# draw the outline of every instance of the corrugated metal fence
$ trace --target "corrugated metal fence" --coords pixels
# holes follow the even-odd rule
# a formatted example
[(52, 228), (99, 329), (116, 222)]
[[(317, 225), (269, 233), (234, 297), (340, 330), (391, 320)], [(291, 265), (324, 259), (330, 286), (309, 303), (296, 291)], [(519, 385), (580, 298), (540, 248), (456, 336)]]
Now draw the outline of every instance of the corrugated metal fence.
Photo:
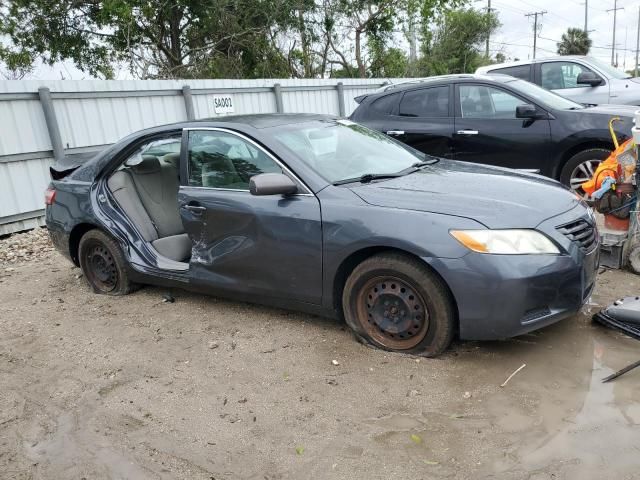
[[(216, 95), (233, 95), (234, 114), (280, 112), (304, 112), (349, 115), (356, 105), (353, 99), (382, 85), (386, 81), (380, 79), (309, 80), (305, 79), (276, 80), (98, 81), (0, 81), (0, 235), (43, 225), (43, 192), (49, 181), (48, 167), (55, 159), (65, 155), (85, 154), (99, 150), (128, 134), (147, 127), (195, 118), (216, 117), (213, 100)], [(402, 79), (391, 79), (394, 83)]]

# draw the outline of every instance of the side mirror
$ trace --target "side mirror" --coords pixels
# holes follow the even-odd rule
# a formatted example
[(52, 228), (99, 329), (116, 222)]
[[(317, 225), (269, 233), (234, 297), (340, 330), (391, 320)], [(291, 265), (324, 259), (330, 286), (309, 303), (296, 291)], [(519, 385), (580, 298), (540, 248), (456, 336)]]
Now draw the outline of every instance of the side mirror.
[(598, 86), (602, 84), (602, 80), (599, 76), (592, 72), (583, 72), (578, 75), (577, 80), (577, 84), (582, 85), (588, 85), (592, 87)]
[(250, 178), (250, 193), (257, 196), (272, 195), (290, 195), (298, 192), (298, 188), (294, 182), (286, 175), (279, 173), (266, 173), (257, 175)]
[(542, 117), (539, 112), (535, 106), (531, 104), (525, 104), (521, 105), (516, 105), (516, 118), (527, 119), (534, 119)]

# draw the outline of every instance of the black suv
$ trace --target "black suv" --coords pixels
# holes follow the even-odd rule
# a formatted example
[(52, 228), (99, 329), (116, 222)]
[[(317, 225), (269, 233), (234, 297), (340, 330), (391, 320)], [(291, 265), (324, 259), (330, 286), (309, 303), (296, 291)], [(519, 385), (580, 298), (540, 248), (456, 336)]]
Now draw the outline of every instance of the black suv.
[(355, 98), (359, 105), (350, 118), (354, 121), (380, 131), (430, 155), (537, 172), (560, 181), (578, 191), (582, 183), (591, 177), (598, 163), (607, 157), (613, 148), (608, 122), (614, 115), (622, 119), (614, 125), (619, 140), (629, 138), (631, 131), (633, 114), (637, 107), (618, 105), (585, 105), (579, 104), (520, 79), (504, 75), (449, 75), (389, 86), (375, 93)]

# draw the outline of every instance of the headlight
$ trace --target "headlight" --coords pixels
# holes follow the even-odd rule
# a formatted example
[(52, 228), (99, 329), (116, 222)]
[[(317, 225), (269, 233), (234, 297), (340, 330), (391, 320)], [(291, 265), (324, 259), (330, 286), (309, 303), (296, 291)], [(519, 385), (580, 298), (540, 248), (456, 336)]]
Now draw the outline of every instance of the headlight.
[(536, 230), (515, 229), (513, 230), (454, 230), (450, 231), (451, 235), (461, 243), (472, 251), (480, 253), (499, 254), (560, 254), (559, 250), (546, 236)]

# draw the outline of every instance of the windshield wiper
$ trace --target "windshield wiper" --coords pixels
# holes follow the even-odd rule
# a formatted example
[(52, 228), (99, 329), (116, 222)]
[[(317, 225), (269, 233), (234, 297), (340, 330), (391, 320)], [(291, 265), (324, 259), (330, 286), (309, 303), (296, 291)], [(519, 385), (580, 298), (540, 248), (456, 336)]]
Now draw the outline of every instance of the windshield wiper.
[(407, 168), (395, 173), (380, 173), (376, 174), (372, 173), (367, 173), (357, 177), (349, 178), (333, 182), (333, 186), (359, 182), (364, 184), (372, 182), (374, 180), (396, 178), (410, 174), (426, 166), (436, 164), (440, 158), (428, 156), (429, 159), (414, 163), (414, 164)]
[(406, 174), (403, 172), (396, 173), (383, 173), (379, 174), (367, 173), (362, 175), (358, 177), (349, 178), (333, 182), (334, 186), (358, 182), (363, 183), (369, 183), (374, 180), (396, 178)]

